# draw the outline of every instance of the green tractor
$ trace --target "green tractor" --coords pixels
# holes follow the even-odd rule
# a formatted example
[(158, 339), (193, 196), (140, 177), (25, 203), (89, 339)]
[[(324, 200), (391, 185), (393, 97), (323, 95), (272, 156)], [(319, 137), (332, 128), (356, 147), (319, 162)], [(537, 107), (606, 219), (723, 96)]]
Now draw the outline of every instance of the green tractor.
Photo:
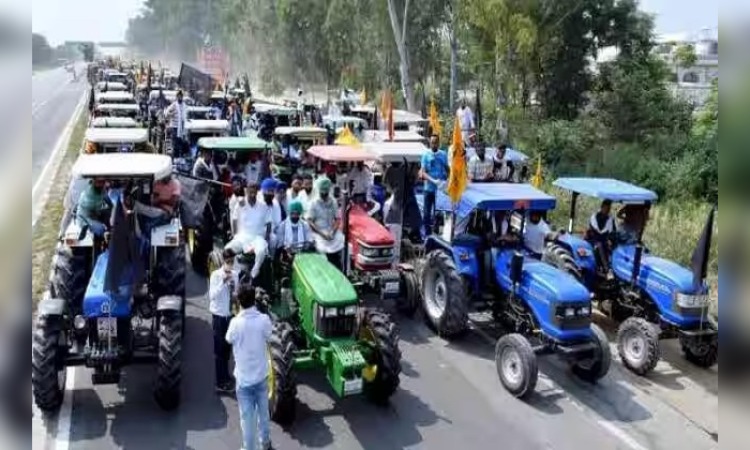
[(319, 370), (324, 372), (333, 390), (339, 398), (363, 394), (375, 404), (385, 405), (400, 385), (401, 355), (398, 345), (399, 337), (396, 326), (387, 314), (363, 306), (354, 288), (345, 276), (322, 255), (314, 253), (298, 253), (282, 272), (287, 275), (277, 282), (278, 290), (272, 303), (266, 295), (267, 308), (274, 321), (274, 332), (269, 344), (269, 405), (271, 417), (276, 423), (289, 424), (294, 420), (297, 393), (295, 372), (299, 370)]

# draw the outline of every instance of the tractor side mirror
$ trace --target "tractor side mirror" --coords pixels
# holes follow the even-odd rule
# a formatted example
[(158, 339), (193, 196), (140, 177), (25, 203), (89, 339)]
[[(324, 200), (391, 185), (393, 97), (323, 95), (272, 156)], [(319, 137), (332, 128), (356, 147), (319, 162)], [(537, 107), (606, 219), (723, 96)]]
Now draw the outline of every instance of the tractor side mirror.
[(523, 267), (523, 260), (524, 258), (522, 254), (516, 251), (513, 256), (510, 263), (510, 278), (513, 283), (517, 284), (521, 282)]

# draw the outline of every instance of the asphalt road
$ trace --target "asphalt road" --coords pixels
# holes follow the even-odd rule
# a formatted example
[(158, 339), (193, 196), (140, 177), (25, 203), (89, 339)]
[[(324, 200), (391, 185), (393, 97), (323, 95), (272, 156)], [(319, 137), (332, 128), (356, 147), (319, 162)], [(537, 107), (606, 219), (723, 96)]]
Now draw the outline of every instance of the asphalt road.
[[(419, 319), (400, 321), (404, 369), (401, 388), (387, 409), (376, 407), (357, 397), (337, 402), (322, 375), (308, 373), (300, 377), (298, 419), (288, 431), (274, 425), (272, 432), (276, 449), (388, 449), (584, 449), (718, 449), (718, 438), (676, 409), (616, 364), (608, 377), (595, 387), (571, 378), (566, 367), (552, 358), (541, 363), (542, 376), (536, 393), (527, 404), (512, 398), (503, 390), (497, 378), (493, 358), (492, 328), (480, 327), (457, 343), (449, 344), (434, 336)], [(189, 302), (184, 367), (183, 404), (176, 413), (163, 413), (153, 402), (151, 392), (155, 369), (145, 366), (128, 368), (119, 386), (92, 386), (89, 372), (81, 368), (75, 370), (71, 419), (61, 425), (51, 418), (47, 425), (70, 438), (42, 448), (81, 450), (108, 449), (238, 449), (240, 445), (239, 416), (234, 398), (217, 396), (213, 390), (212, 336), (205, 296), (206, 282), (191, 274), (188, 285)], [(682, 396), (694, 396), (673, 377), (663, 381), (665, 388), (683, 391)], [(714, 397), (718, 408), (718, 385)]]
[(84, 66), (79, 64), (77, 68), (80, 73), (78, 82), (73, 82), (71, 74), (60, 68), (38, 72), (32, 76), (31, 109), (32, 131), (32, 186), (36, 183), (44, 167), (47, 163), (85, 90), (88, 86), (83, 70)]

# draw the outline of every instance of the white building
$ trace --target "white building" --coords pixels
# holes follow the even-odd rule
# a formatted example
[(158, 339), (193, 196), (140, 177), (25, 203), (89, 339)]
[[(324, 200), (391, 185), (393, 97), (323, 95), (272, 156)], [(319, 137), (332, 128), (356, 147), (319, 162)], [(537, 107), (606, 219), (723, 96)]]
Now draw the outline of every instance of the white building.
[[(719, 68), (718, 39), (708, 30), (704, 30), (696, 37), (691, 37), (686, 34), (660, 36), (657, 40), (658, 44), (655, 50), (657, 54), (664, 58), (672, 70), (672, 82), (674, 90), (677, 94), (697, 105), (704, 103), (714, 82), (719, 79)], [(689, 46), (693, 48), (697, 58), (695, 64), (685, 68), (675, 57), (678, 47)]]

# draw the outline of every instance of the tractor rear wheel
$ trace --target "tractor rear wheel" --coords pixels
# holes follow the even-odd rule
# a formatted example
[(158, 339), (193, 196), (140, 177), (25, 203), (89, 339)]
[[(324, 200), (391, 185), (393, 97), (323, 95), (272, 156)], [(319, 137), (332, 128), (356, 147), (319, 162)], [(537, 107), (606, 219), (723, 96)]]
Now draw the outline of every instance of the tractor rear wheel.
[(577, 264), (572, 254), (565, 248), (556, 244), (550, 244), (545, 250), (542, 260), (573, 276), (579, 281), (583, 280), (581, 269)]
[(297, 393), (296, 374), (294, 368), (294, 353), (296, 349), (294, 341), (294, 333), (292, 327), (286, 322), (276, 322), (269, 344), (269, 357), (270, 361), (269, 372), (269, 412), (272, 420), (281, 425), (288, 425), (292, 423), (296, 415), (296, 397)]
[(396, 324), (392, 322), (388, 315), (378, 311), (369, 310), (365, 312), (359, 339), (365, 341), (374, 348), (373, 357), (369, 364), (376, 366), (375, 378), (370, 381), (364, 380), (364, 393), (369, 400), (378, 405), (386, 405), (391, 397), (400, 385), (401, 361), (401, 353), (399, 347), (399, 334)]
[(631, 317), (623, 322), (619, 327), (617, 339), (618, 345), (618, 351), (624, 366), (634, 373), (641, 376), (645, 375), (655, 368), (660, 358), (659, 335), (653, 324), (641, 318)]
[(534, 392), (538, 379), (538, 365), (537, 358), (529, 341), (522, 335), (513, 333), (506, 335), (499, 339), (496, 346), (495, 358), (497, 373), (504, 388), (516, 398), (526, 398)]
[[(156, 266), (153, 290), (153, 297), (158, 299), (167, 296), (176, 296), (185, 299), (186, 285), (186, 271), (185, 246), (178, 246), (176, 247), (160, 247), (156, 249)], [(186, 309), (185, 301), (181, 311), (182, 321), (182, 331), (184, 334)]]
[(53, 412), (58, 410), (63, 402), (66, 370), (62, 360), (62, 349), (59, 344), (62, 332), (59, 325), (53, 322), (60, 319), (41, 318), (33, 335), (32, 348), (32, 390), (35, 402), (39, 409), (45, 412)]
[(82, 311), (83, 300), (88, 284), (88, 267), (86, 255), (69, 247), (63, 245), (59, 245), (53, 261), (53, 270), (50, 288), (52, 289), (50, 293), (52, 298), (64, 299), (67, 303), (68, 309), (74, 315)]
[(592, 343), (595, 345), (593, 357), (589, 359), (578, 361), (572, 366), (573, 373), (581, 379), (585, 381), (593, 383), (598, 381), (608, 373), (611, 363), (611, 353), (607, 337), (603, 330), (595, 324), (591, 324), (592, 338)]
[(428, 324), (442, 337), (451, 338), (464, 333), (468, 327), (468, 291), (463, 278), (459, 273), (451, 256), (443, 250), (431, 251), (427, 256), (427, 261), (423, 271), (422, 282), (423, 306)]
[(180, 396), (182, 353), (182, 337), (183, 321), (179, 312), (173, 311), (164, 311), (160, 315), (157, 377), (154, 395), (157, 404), (164, 410), (170, 411), (176, 409), (180, 402)]
[(697, 366), (703, 368), (710, 368), (717, 364), (719, 355), (718, 346), (718, 337), (715, 335), (707, 337), (703, 336), (692, 337), (681, 334), (679, 340), (686, 359)]
[(413, 271), (403, 271), (401, 275), (403, 289), (402, 291), (403, 295), (401, 301), (397, 302), (397, 305), (399, 312), (410, 318), (414, 316), (419, 305), (419, 282), (416, 273)]

